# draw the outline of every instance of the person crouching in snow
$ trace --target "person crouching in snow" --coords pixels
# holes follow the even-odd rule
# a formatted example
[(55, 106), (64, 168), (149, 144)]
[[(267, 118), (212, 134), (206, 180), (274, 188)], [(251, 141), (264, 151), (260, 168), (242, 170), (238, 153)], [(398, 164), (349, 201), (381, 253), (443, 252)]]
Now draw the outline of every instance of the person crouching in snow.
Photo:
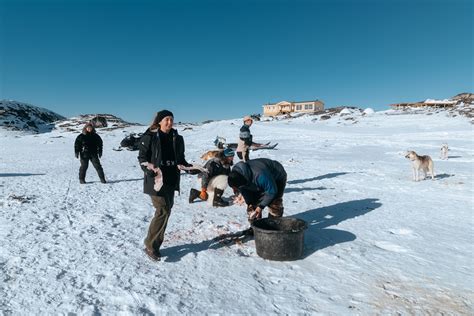
[(287, 180), (287, 174), (282, 165), (277, 161), (264, 158), (259, 158), (243, 162), (237, 163), (232, 169), (228, 177), (228, 184), (233, 188), (234, 192), (240, 192), (247, 205), (247, 210), (248, 218), (251, 223), (256, 219), (262, 218), (262, 212), (265, 207), (268, 207), (268, 218), (277, 218), (283, 215), (284, 208), (282, 199)]
[(96, 170), (101, 182), (106, 183), (104, 172), (99, 159), (102, 155), (103, 147), (103, 142), (100, 136), (96, 133), (95, 129), (92, 124), (88, 123), (83, 127), (82, 133), (76, 137), (74, 146), (75, 150), (75, 157), (80, 159), (81, 165), (79, 171), (79, 179), (81, 184), (86, 184), (85, 178), (88, 167), (90, 161)]
[(233, 164), (233, 159), (236, 153), (230, 148), (228, 148), (220, 152), (218, 157), (208, 160), (204, 166), (205, 172), (200, 173), (198, 177), (201, 179), (201, 191), (191, 188), (189, 198), (189, 203), (193, 203), (195, 199), (199, 197), (202, 200), (207, 200), (211, 201), (214, 207), (224, 207), (230, 205), (222, 199), (222, 195), (227, 186), (227, 177), (230, 172), (230, 168)]
[[(164, 240), (164, 235), (172, 207), (174, 203), (174, 191), (179, 191), (180, 177), (180, 168), (183, 166), (187, 167), (192, 166), (185, 159), (185, 149), (184, 140), (173, 127), (174, 118), (173, 113), (167, 110), (162, 110), (156, 114), (153, 122), (143, 135), (140, 142), (138, 158), (140, 165), (144, 173), (144, 193), (149, 195), (155, 210), (154, 216), (149, 226), (147, 235), (144, 241), (145, 247), (144, 252), (153, 260), (160, 260), (160, 248)], [(158, 172), (157, 167), (161, 172), (161, 180)]]

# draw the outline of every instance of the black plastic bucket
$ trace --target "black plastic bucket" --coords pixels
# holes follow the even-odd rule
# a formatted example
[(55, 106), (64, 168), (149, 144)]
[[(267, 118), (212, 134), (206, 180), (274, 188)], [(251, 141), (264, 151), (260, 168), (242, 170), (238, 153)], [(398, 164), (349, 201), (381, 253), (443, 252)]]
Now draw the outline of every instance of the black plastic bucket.
[(304, 231), (307, 227), (307, 223), (303, 220), (294, 218), (285, 218), (267, 218), (254, 221), (252, 225), (255, 241), (257, 254), (261, 257), (267, 259), (280, 261), (295, 260), (299, 259), (303, 255), (304, 241)]

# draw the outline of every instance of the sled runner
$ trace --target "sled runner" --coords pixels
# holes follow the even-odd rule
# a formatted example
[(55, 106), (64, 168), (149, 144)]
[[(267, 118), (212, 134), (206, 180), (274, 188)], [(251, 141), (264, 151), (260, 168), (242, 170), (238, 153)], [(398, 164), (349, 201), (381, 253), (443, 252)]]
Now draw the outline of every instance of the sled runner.
[[(215, 146), (220, 149), (230, 148), (236, 150), (239, 144), (235, 143), (226, 143), (226, 139), (223, 137), (217, 136), (214, 142)], [(279, 144), (277, 143), (270, 145), (271, 142), (266, 142), (268, 143), (258, 145), (254, 145), (250, 146), (250, 149), (256, 151), (254, 150), (265, 149), (273, 149)]]
[(270, 142), (266, 144), (261, 145), (263, 146), (253, 147), (253, 145), (250, 149), (254, 151), (256, 150), (267, 149), (275, 149), (275, 147), (279, 144), (277, 143), (276, 143), (272, 145), (270, 145)]

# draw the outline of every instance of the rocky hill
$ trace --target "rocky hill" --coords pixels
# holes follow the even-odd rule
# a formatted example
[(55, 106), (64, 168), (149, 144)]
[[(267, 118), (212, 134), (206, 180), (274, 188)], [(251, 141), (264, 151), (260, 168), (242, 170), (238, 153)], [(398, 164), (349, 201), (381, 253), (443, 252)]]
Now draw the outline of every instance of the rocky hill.
[(2, 100), (0, 103), (0, 125), (9, 130), (24, 131), (26, 132), (39, 133), (49, 132), (54, 129), (59, 129), (65, 131), (81, 131), (83, 127), (86, 123), (91, 123), (97, 128), (104, 130), (111, 130), (140, 124), (127, 122), (120, 118), (110, 114), (85, 114), (70, 118), (66, 118), (52, 111), (29, 104), (21, 102), (9, 100)]
[(72, 131), (76, 132), (82, 130), (83, 126), (87, 123), (92, 123), (96, 128), (100, 128), (103, 130), (112, 130), (141, 124), (127, 122), (120, 118), (110, 114), (84, 114), (57, 122), (55, 128), (67, 131)]
[(0, 125), (10, 130), (19, 130), (37, 133), (49, 132), (55, 127), (54, 123), (65, 118), (58, 114), (49, 110), (25, 103), (8, 100), (0, 100)]

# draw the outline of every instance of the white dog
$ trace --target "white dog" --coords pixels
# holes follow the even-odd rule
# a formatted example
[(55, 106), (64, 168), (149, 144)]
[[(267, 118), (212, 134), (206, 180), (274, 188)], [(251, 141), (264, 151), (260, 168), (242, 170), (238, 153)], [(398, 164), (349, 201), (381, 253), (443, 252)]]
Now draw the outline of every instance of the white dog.
[[(228, 187), (228, 183), (227, 180), (228, 176), (226, 175), (219, 175), (210, 179), (209, 183), (207, 187), (208, 199), (208, 203), (209, 203), (211, 207), (214, 199), (214, 193), (215, 189), (220, 189), (218, 190), (224, 191)], [(201, 186), (201, 180), (199, 179), (198, 178), (199, 186)]]
[(424, 175), (426, 178), (428, 170), (430, 173), (433, 181), (435, 176), (434, 171), (434, 167), (433, 162), (430, 156), (426, 155), (422, 156), (417, 155), (416, 152), (412, 151), (408, 151), (405, 157), (412, 161), (413, 173), (413, 180), (415, 181), (419, 181), (419, 172), (421, 169), (424, 173)]
[(448, 144), (444, 143), (441, 148), (441, 159), (446, 160), (448, 159), (448, 153), (449, 149), (448, 148)]

